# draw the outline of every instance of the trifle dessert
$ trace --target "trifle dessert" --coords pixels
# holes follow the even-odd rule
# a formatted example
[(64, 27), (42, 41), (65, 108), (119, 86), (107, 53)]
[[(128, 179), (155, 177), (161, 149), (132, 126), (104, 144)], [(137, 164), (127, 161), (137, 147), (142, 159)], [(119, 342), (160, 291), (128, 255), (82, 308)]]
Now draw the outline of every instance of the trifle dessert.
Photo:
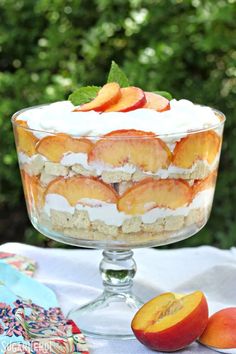
[(43, 233), (60, 240), (66, 239), (68, 243), (94, 246), (98, 242), (109, 248), (128, 248), (169, 243), (189, 236), (205, 225), (211, 209), (220, 154), (224, 117), (221, 113), (208, 107), (196, 105), (187, 100), (168, 99), (162, 95), (152, 92), (146, 92), (140, 88), (132, 86), (122, 87), (118, 82), (112, 81), (98, 89), (88, 88), (85, 103), (76, 104), (73, 94), (71, 100), (35, 107), (18, 112), (13, 117), (13, 122), (19, 161), (29, 215), (34, 226)]

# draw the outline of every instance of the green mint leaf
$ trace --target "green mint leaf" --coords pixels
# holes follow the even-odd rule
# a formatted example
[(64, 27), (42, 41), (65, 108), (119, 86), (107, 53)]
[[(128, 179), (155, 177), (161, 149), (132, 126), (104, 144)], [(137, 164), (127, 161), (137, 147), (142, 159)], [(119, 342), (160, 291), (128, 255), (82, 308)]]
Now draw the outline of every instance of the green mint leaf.
[(122, 87), (126, 87), (130, 86), (129, 80), (128, 79), (125, 74), (117, 64), (113, 61), (112, 61), (110, 70), (108, 76), (108, 78), (107, 82), (116, 82)]
[(72, 102), (72, 104), (76, 106), (87, 103), (94, 99), (97, 95), (101, 87), (95, 86), (87, 86), (85, 87), (81, 87), (74, 91), (68, 98), (68, 100)]
[(154, 93), (158, 94), (168, 99), (169, 100), (173, 99), (172, 98), (172, 96), (169, 92), (163, 91), (154, 91)]

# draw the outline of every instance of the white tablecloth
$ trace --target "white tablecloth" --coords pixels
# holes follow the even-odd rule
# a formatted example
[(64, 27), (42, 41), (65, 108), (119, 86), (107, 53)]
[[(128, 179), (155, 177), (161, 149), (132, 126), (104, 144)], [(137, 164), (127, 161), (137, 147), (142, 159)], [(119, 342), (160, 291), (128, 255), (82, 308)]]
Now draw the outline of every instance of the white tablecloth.
[[(203, 247), (172, 250), (138, 249), (133, 253), (138, 266), (138, 270), (134, 282), (134, 292), (141, 298), (146, 301), (162, 292), (168, 291), (183, 292), (191, 292), (198, 289), (202, 290), (207, 296), (211, 313), (225, 307), (236, 306), (236, 249), (226, 250), (219, 250), (215, 248), (203, 246)], [(16, 243), (10, 243), (0, 246), (0, 250), (24, 255), (35, 259), (39, 267), (34, 277), (54, 290), (58, 296), (60, 303), (65, 314), (72, 308), (79, 306), (93, 299), (101, 293), (102, 287), (101, 277), (98, 271), (98, 265), (102, 257), (101, 251), (93, 250), (83, 250), (43, 249)], [(137, 340), (117, 341), (95, 340), (88, 337), (88, 342), (91, 354), (149, 354), (154, 353), (142, 345)], [(215, 353), (198, 344), (194, 343), (180, 353), (186, 354), (191, 353)]]

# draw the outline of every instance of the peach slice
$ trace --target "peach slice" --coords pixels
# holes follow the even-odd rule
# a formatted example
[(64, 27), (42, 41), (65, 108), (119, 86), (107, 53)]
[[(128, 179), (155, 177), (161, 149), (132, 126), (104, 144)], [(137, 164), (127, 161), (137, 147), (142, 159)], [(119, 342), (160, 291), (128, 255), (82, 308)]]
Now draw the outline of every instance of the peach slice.
[(169, 100), (162, 96), (151, 92), (145, 92), (146, 101), (147, 101), (143, 108), (146, 108), (155, 110), (159, 112), (164, 112), (162, 111), (170, 110), (170, 104)]
[(203, 344), (214, 348), (223, 349), (229, 349), (236, 348), (236, 330), (235, 332), (236, 324), (236, 310), (236, 307), (226, 308), (219, 311), (214, 314), (210, 317), (206, 328), (198, 341)]
[(131, 164), (141, 169), (142, 171), (155, 173), (161, 168), (168, 168), (171, 160), (171, 153), (168, 147), (161, 139), (155, 137), (154, 133), (135, 130), (117, 130), (119, 131), (114, 131), (106, 135), (94, 145), (94, 147), (90, 153), (88, 159), (89, 163), (99, 162), (112, 167), (121, 167), (127, 164)]
[(36, 147), (37, 153), (44, 155), (48, 159), (53, 162), (60, 162), (64, 154), (69, 153), (84, 153), (88, 154), (91, 150), (94, 144), (89, 140), (84, 138), (73, 138), (66, 134), (61, 133), (59, 134), (45, 137), (40, 140)]
[(66, 178), (60, 177), (52, 181), (48, 186), (45, 193), (45, 197), (48, 194), (58, 194), (66, 198), (72, 207), (73, 206), (80, 202), (81, 199), (92, 199), (101, 201), (109, 203), (117, 203), (117, 195), (114, 189), (108, 185), (102, 182), (95, 178), (72, 176), (74, 177)]
[(41, 208), (43, 205), (43, 197), (45, 189), (41, 186), (39, 179), (37, 176), (31, 176), (24, 171), (22, 169), (21, 173), (23, 186), (26, 200), (29, 207), (31, 210), (34, 206), (37, 208)]
[(183, 168), (191, 168), (194, 163), (199, 160), (205, 160), (208, 164), (212, 164), (216, 157), (218, 152), (219, 152), (221, 140), (218, 134), (213, 131), (205, 131), (203, 132), (195, 133), (191, 133), (187, 136), (181, 139), (176, 145), (173, 154), (173, 159), (172, 163), (176, 166)]
[(195, 183), (193, 185), (193, 194), (195, 195), (200, 192), (204, 190), (212, 188), (215, 186), (217, 176), (217, 172), (216, 170), (212, 172), (205, 178), (206, 179), (195, 181)]
[(144, 106), (146, 102), (146, 98), (144, 93), (140, 88), (134, 87), (127, 87), (121, 89), (121, 96), (119, 100), (114, 104), (108, 107), (105, 111), (106, 112), (126, 112), (140, 108)]
[(165, 293), (158, 296), (148, 302), (141, 307), (132, 320), (131, 327), (135, 335), (140, 342), (151, 349), (169, 352), (176, 351), (186, 347), (198, 338), (202, 333), (207, 325), (208, 317), (208, 307), (206, 299), (204, 295), (201, 291), (196, 291), (192, 293), (178, 298), (177, 299), (174, 293)]
[(159, 180), (148, 178), (138, 183), (134, 186), (127, 190), (121, 197), (118, 202), (118, 209), (130, 215), (143, 214), (152, 209), (157, 207), (162, 208), (166, 208), (175, 209), (187, 205), (191, 202), (192, 198), (192, 192), (191, 188), (188, 183), (182, 180), (172, 179), (159, 179)]
[(114, 104), (118, 101), (121, 96), (121, 92), (119, 84), (114, 82), (113, 82), (105, 84), (98, 93), (98, 95), (90, 102), (82, 105), (75, 108), (74, 111), (88, 111), (92, 110), (100, 112), (105, 110), (108, 107)]
[(26, 121), (18, 120), (16, 120), (15, 130), (16, 136), (16, 141), (17, 149), (22, 152), (31, 157), (33, 155), (36, 153), (36, 144), (39, 140), (30, 131)]

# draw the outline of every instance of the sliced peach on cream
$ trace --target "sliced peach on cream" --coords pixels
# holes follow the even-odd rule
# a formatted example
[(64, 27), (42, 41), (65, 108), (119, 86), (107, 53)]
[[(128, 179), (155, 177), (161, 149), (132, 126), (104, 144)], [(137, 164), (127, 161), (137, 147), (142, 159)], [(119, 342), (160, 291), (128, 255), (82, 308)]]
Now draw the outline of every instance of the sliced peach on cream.
[(94, 144), (89, 140), (85, 138), (74, 138), (66, 134), (61, 133), (51, 136), (46, 136), (40, 140), (36, 147), (37, 153), (41, 154), (51, 161), (54, 162), (59, 162), (66, 153), (84, 153), (88, 154), (91, 150)]
[(35, 206), (36, 208), (40, 209), (43, 205), (43, 197), (45, 190), (40, 183), (39, 178), (36, 176), (31, 176), (24, 171), (22, 170), (21, 172), (22, 180), (25, 196), (27, 203), (27, 205), (31, 208)]
[(176, 145), (173, 154), (173, 158), (172, 163), (176, 166), (181, 168), (185, 168), (187, 169), (192, 167), (194, 163), (200, 160), (205, 161), (210, 165), (213, 163), (218, 153), (220, 148), (221, 140), (218, 134), (211, 130), (197, 133), (191, 133), (186, 136), (179, 141)]
[(16, 137), (16, 142), (18, 151), (25, 153), (26, 155), (30, 157), (36, 153), (36, 144), (38, 141), (37, 137), (30, 131), (26, 121), (18, 120), (16, 120), (14, 125), (15, 129)]
[(105, 111), (106, 112), (126, 112), (140, 108), (144, 106), (146, 102), (146, 99), (145, 94), (140, 88), (129, 86), (131, 87), (122, 88), (121, 91), (121, 96), (118, 101), (114, 104), (109, 106)]
[(232, 348), (236, 349), (236, 330), (235, 332), (236, 324), (236, 310), (235, 306), (230, 308), (226, 308), (219, 311), (212, 315), (209, 319), (207, 326), (204, 331), (199, 340), (199, 342), (210, 347), (220, 349), (232, 349)]
[(121, 95), (121, 90), (119, 84), (115, 82), (111, 82), (104, 85), (99, 91), (97, 95), (91, 102), (83, 104), (82, 105), (75, 108), (74, 111), (84, 111), (84, 112), (92, 110), (100, 112), (103, 111), (110, 106), (114, 104), (120, 99)]
[(131, 327), (137, 339), (143, 344), (151, 349), (167, 352), (171, 352), (179, 350), (186, 347), (198, 338), (202, 333), (207, 325), (208, 317), (208, 307), (206, 299), (204, 295), (201, 291), (195, 291), (193, 293), (177, 298), (174, 293), (165, 293), (158, 296), (148, 302), (141, 307), (132, 320)]
[(127, 214), (132, 215), (143, 214), (152, 209), (157, 207), (162, 208), (167, 208), (174, 209), (188, 205), (192, 199), (192, 191), (190, 186), (186, 182), (182, 180), (170, 179), (159, 179), (159, 180), (148, 178), (138, 183), (134, 186), (127, 190), (120, 198), (118, 202), (118, 209), (123, 212)]
[(88, 159), (89, 163), (102, 163), (103, 165), (107, 165), (111, 167), (121, 167), (127, 164), (130, 164), (137, 167), (143, 171), (155, 173), (161, 168), (168, 168), (171, 160), (171, 153), (166, 144), (152, 133), (135, 130), (117, 130), (119, 131), (114, 131), (106, 135), (95, 144), (89, 155)]
[(147, 101), (145, 105), (142, 107), (145, 108), (152, 109), (156, 111), (161, 112), (168, 110), (170, 110), (170, 104), (169, 100), (162, 96), (161, 95), (150, 92), (145, 92), (146, 101)]
[(212, 172), (206, 177), (206, 178), (202, 180), (198, 180), (194, 182), (192, 189), (193, 187), (193, 194), (195, 195), (200, 192), (211, 188), (214, 188), (216, 181), (217, 176), (217, 172), (216, 170)]
[(85, 199), (91, 199), (105, 202), (110, 203), (117, 203), (117, 194), (114, 189), (110, 186), (95, 178), (72, 176), (74, 177), (66, 178), (60, 177), (52, 181), (47, 187), (45, 194), (45, 196), (49, 194), (58, 194), (66, 198), (70, 205), (74, 206), (82, 200)]

